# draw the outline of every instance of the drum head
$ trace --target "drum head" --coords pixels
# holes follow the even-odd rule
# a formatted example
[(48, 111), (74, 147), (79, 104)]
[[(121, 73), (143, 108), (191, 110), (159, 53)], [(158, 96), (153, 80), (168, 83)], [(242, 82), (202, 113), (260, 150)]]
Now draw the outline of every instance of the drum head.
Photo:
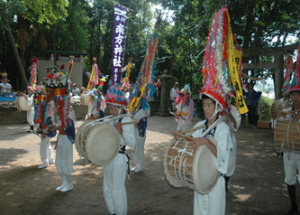
[(193, 174), (193, 178), (196, 190), (198, 192), (202, 194), (206, 194), (210, 192), (213, 188), (217, 182), (220, 174), (216, 167), (215, 157), (211, 152), (206, 145), (201, 145), (198, 149), (195, 155), (194, 161)]
[(33, 106), (29, 106), (27, 102), (27, 99), (23, 96), (19, 96), (16, 100), (16, 108), (20, 111), (25, 110), (23, 111), (27, 111)]
[(118, 132), (112, 125), (104, 123), (102, 123), (94, 126), (92, 131), (90, 132), (86, 142), (86, 151), (88, 159), (93, 163), (99, 165), (104, 165), (112, 161), (117, 155), (120, 148), (120, 140), (121, 142), (120, 136)]

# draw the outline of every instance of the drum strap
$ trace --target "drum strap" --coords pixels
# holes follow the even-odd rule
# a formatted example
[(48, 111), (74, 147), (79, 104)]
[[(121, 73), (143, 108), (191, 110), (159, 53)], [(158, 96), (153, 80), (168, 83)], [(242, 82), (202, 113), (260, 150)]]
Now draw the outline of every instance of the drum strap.
[[(130, 181), (130, 164), (129, 163), (130, 159), (129, 155), (124, 151), (126, 151), (126, 147), (124, 144), (119, 150), (119, 152), (117, 153), (123, 154), (127, 157), (128, 161), (127, 162), (128, 168), (127, 173), (128, 171), (128, 177)], [(122, 120), (122, 119), (121, 117), (118, 121), (120, 124)]]
[(125, 145), (121, 147), (118, 153), (123, 154), (127, 157), (128, 161), (127, 162), (128, 168), (127, 173), (128, 171), (128, 177), (130, 181), (130, 164), (129, 163), (130, 159), (129, 155), (124, 151), (126, 151), (125, 147), (127, 147)]

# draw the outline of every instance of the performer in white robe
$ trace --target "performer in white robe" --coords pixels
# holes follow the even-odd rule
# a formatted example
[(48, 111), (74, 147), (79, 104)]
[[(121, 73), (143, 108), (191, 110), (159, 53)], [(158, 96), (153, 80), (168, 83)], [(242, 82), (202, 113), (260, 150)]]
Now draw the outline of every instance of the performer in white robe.
[[(120, 134), (121, 138), (120, 150), (118, 154), (115, 159), (111, 162), (105, 165), (104, 169), (103, 188), (103, 192), (105, 200), (106, 205), (110, 214), (123, 215), (127, 215), (127, 196), (125, 186), (126, 174), (127, 170), (129, 174), (129, 156), (125, 153), (125, 149), (127, 145), (134, 151), (136, 148), (135, 132), (135, 128), (134, 123), (129, 125), (122, 125), (122, 123), (133, 122), (131, 118), (127, 114), (126, 116), (116, 121), (112, 122), (112, 125), (117, 129)], [(116, 84), (113, 86), (111, 91), (107, 94), (106, 101), (111, 114), (114, 116), (118, 116), (126, 113), (125, 109), (128, 104), (128, 100), (126, 99), (124, 94), (121, 90), (120, 86)]]
[(136, 145), (136, 149), (133, 153), (133, 155), (134, 161), (136, 165), (135, 167), (131, 169), (132, 171), (139, 172), (143, 170), (144, 156), (144, 147), (146, 139), (146, 137), (147, 119), (150, 113), (149, 106), (147, 102), (146, 98), (142, 97), (140, 103), (137, 107), (133, 113), (133, 118), (138, 121), (135, 125), (135, 133)]
[[(201, 91), (200, 98), (202, 98), (204, 111), (206, 120), (200, 122), (195, 125), (195, 127), (205, 123), (205, 127), (197, 130), (191, 135), (195, 138), (192, 148), (195, 150), (202, 145), (206, 145), (215, 157), (216, 168), (220, 172), (220, 176), (214, 188), (207, 194), (201, 194), (194, 190), (194, 215), (224, 215), (226, 206), (225, 187), (225, 181), (223, 176), (227, 172), (230, 153), (230, 149), (232, 148), (231, 134), (230, 133), (229, 128), (226, 123), (222, 122), (218, 115), (223, 109), (225, 105), (223, 97), (212, 90), (209, 91)], [(211, 126), (216, 123), (220, 123), (216, 127), (211, 130), (206, 136), (202, 137), (204, 132)], [(214, 145), (207, 137), (209, 136), (215, 138), (218, 142), (218, 146)], [(175, 137), (177, 140), (178, 138), (176, 135)]]
[(49, 129), (52, 132), (59, 131), (58, 138), (57, 142), (55, 146), (56, 152), (56, 156), (55, 165), (58, 172), (61, 177), (62, 181), (62, 185), (56, 188), (57, 191), (66, 192), (74, 189), (72, 182), (71, 175), (73, 171), (73, 144), (75, 141), (75, 119), (73, 111), (71, 104), (71, 100), (68, 88), (68, 82), (70, 81), (70, 77), (73, 65), (73, 57), (70, 58), (68, 73), (64, 74), (61, 72), (49, 74), (47, 76), (46, 87), (47, 95), (50, 99), (54, 101), (55, 107), (52, 109), (50, 114), (54, 122), (55, 126)]
[(191, 121), (194, 115), (194, 107), (193, 102), (191, 98), (191, 94), (190, 87), (188, 84), (184, 86), (184, 88), (180, 90), (182, 91), (178, 91), (178, 96), (176, 100), (176, 111), (177, 109), (176, 118), (176, 122), (178, 123), (177, 130), (183, 132), (191, 128), (192, 128), (192, 121)]
[(40, 151), (40, 155), (42, 163), (43, 164), (37, 167), (40, 168), (44, 168), (48, 166), (50, 165), (48, 164), (55, 164), (51, 146), (50, 139), (56, 136), (57, 132), (52, 132), (48, 131), (48, 126), (53, 125), (53, 123), (51, 118), (49, 115), (47, 110), (46, 117), (47, 117), (45, 125), (40, 124), (40, 129), (44, 130), (43, 131), (41, 138)]
[(29, 86), (27, 87), (28, 95), (22, 94), (20, 95), (23, 96), (27, 99), (27, 104), (32, 107), (27, 111), (27, 121), (29, 125), (29, 130), (26, 131), (29, 132), (33, 132), (34, 130), (34, 104), (33, 106), (34, 100), (34, 96), (33, 94), (34, 90), (32, 86)]
[[(291, 208), (287, 211), (286, 210), (286, 214), (293, 214), (297, 212), (296, 193), (296, 179), (297, 169), (300, 170), (300, 154), (292, 151), (288, 151), (290, 152), (284, 152), (283, 159), (284, 162), (285, 180), (284, 180), (287, 185), (288, 192), (291, 204)], [(299, 86), (292, 87), (289, 91), (291, 98), (292, 102), (292, 107), (287, 108), (282, 111), (287, 112), (294, 111), (300, 109), (300, 84), (297, 85)], [(300, 111), (296, 111), (291, 114), (281, 113), (279, 114), (279, 118), (276, 119), (280, 120), (293, 120), (298, 121), (299, 124), (300, 122)], [(300, 183), (300, 175), (298, 175), (298, 180)]]
[(225, 183), (226, 190), (227, 192), (228, 188), (228, 183), (230, 178), (234, 173), (236, 165), (236, 154), (237, 150), (236, 139), (234, 133), (235, 132), (237, 132), (241, 124), (241, 116), (239, 112), (234, 105), (231, 105), (231, 109), (229, 112), (229, 116), (228, 123), (227, 123), (230, 129), (231, 138), (232, 142), (232, 148), (231, 148), (229, 161), (228, 170), (225, 176), (224, 176), (226, 184)]

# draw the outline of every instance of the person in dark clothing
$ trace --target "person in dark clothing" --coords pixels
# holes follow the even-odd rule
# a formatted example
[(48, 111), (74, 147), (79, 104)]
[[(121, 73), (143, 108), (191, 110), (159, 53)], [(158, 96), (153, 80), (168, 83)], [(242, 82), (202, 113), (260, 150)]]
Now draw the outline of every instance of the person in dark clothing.
[(245, 97), (247, 106), (249, 111), (248, 114), (248, 119), (249, 125), (254, 127), (255, 125), (255, 114), (257, 107), (256, 105), (259, 98), (259, 97), (258, 93), (253, 89), (254, 85), (253, 83), (249, 83), (248, 86), (248, 92), (246, 92)]

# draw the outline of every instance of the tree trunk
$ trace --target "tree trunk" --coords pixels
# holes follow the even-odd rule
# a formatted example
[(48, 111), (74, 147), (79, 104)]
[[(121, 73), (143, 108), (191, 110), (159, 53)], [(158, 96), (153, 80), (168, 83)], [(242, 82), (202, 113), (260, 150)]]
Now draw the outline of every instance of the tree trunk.
[[(25, 73), (24, 68), (23, 68), (21, 60), (15, 43), (11, 30), (7, 30), (8, 35), (15, 57), (20, 71), (22, 80), (21, 83), (21, 89), (24, 90), (25, 90), (28, 82)], [(0, 9), (0, 14), (2, 18), (5, 27), (6, 25), (7, 29), (10, 29), (10, 26), (9, 26), (5, 16), (2, 13)]]
[(56, 52), (55, 43), (56, 45), (55, 40), (55, 26), (53, 26), (53, 50), (54, 62), (54, 66), (58, 65), (57, 64), (56, 59)]

